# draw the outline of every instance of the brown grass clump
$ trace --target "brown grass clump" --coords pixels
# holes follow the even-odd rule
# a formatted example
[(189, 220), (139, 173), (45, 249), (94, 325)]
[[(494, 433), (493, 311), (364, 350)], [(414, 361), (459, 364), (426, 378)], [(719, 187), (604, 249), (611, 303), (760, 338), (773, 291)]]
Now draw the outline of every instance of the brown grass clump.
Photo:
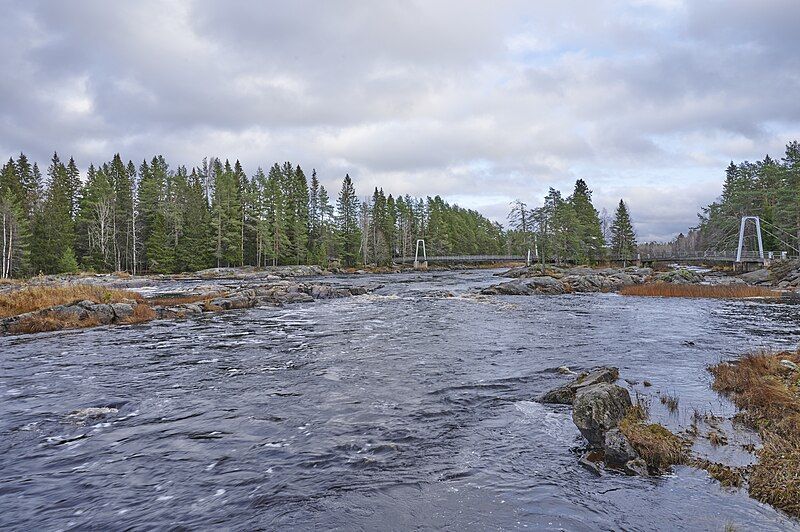
[(800, 372), (782, 366), (781, 359), (800, 364), (800, 353), (764, 353), (746, 356), (734, 364), (722, 363), (709, 368), (714, 378), (713, 389), (731, 399), (738, 408), (746, 411), (746, 415), (738, 416), (757, 429), (764, 443), (763, 447), (758, 453), (759, 462), (752, 467), (749, 482), (749, 493), (758, 500), (770, 504), (794, 516), (800, 516)]
[(139, 294), (125, 290), (111, 290), (103, 287), (81, 284), (60, 286), (29, 286), (0, 296), (0, 318), (8, 317), (84, 300), (89, 300), (95, 303), (110, 303), (117, 302), (127, 299), (142, 299)]
[(639, 285), (633, 285), (622, 288), (619, 293), (628, 296), (682, 297), (689, 298), (707, 298), (728, 299), (761, 297), (762, 298), (775, 298), (780, 297), (780, 292), (768, 288), (745, 285), (688, 285), (664, 283), (650, 283)]
[(156, 313), (149, 305), (142, 303), (135, 306), (134, 307), (132, 315), (119, 320), (118, 323), (123, 324), (136, 324), (150, 321), (156, 318)]
[(660, 396), (660, 403), (666, 406), (670, 413), (674, 413), (678, 411), (679, 403), (679, 399), (676, 395), (664, 394)]
[(719, 463), (703, 461), (696, 461), (693, 465), (708, 472), (710, 476), (716, 480), (724, 487), (729, 487), (738, 488), (742, 486), (744, 482), (744, 476), (740, 468), (733, 468)]
[(208, 302), (215, 298), (220, 297), (221, 294), (215, 293), (211, 294), (185, 295), (180, 296), (160, 297), (146, 299), (146, 302), (151, 305), (167, 306), (203, 302)]
[(656, 423), (648, 424), (639, 419), (637, 415), (628, 414), (620, 424), (620, 430), (626, 437), (633, 447), (647, 464), (650, 469), (660, 472), (669, 470), (672, 465), (684, 464), (688, 461), (687, 442), (661, 425)]

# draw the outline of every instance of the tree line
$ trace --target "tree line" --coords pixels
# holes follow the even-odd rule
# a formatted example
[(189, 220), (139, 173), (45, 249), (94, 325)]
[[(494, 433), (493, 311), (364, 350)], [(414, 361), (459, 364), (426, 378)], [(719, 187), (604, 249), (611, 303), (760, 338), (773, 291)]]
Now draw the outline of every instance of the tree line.
[(23, 153), (4, 164), (0, 173), (0, 227), (2, 231), (2, 263), (0, 274), (3, 278), (87, 270), (100, 272), (161, 273), (192, 271), (213, 267), (307, 264), (353, 266), (357, 264), (385, 265), (413, 257), (416, 238), (426, 239), (429, 254), (500, 254), (507, 250), (507, 239), (502, 227), (477, 212), (449, 204), (439, 197), (415, 198), (408, 195), (393, 197), (377, 187), (369, 198), (359, 199), (349, 174), (344, 177), (338, 196), (332, 199), (313, 169), (309, 178), (299, 165), (274, 163), (266, 172), (261, 168), (248, 177), (240, 163), (211, 158), (190, 169), (182, 165), (172, 169), (160, 154), (136, 166), (132, 161), (125, 163), (119, 154), (99, 166), (90, 165), (83, 180), (73, 158), (64, 163), (55, 152), (44, 174)]
[[(725, 171), (721, 195), (698, 214), (699, 224), (686, 234), (681, 233), (670, 243), (648, 243), (643, 252), (713, 253), (734, 251), (737, 247), (741, 220), (743, 216), (758, 216), (761, 220), (764, 251), (787, 252), (791, 255), (800, 255), (800, 178), (800, 143), (793, 141), (786, 145), (783, 157), (779, 160), (767, 155), (760, 161), (730, 162)], [(747, 224), (745, 235), (746, 250), (757, 250), (754, 224)]]
[(550, 187), (541, 207), (531, 208), (521, 200), (514, 201), (508, 217), (510, 229), (508, 233), (509, 245), (516, 254), (524, 254), (529, 249), (535, 250), (538, 260), (543, 263), (548, 262), (560, 263), (566, 261), (577, 264), (596, 264), (610, 259), (628, 261), (635, 259), (637, 252), (636, 237), (628, 207), (621, 198), (612, 219), (604, 212), (602, 217), (592, 203), (592, 193), (584, 179), (578, 179), (570, 196), (564, 198), (560, 191)]

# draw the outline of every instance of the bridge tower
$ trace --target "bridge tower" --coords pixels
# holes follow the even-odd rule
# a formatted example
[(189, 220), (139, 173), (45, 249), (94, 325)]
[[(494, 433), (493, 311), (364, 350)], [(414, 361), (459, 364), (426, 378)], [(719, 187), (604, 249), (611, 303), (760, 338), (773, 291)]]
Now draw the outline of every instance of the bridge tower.
[[(428, 264), (425, 243), (425, 239), (417, 239), (416, 244), (415, 257), (413, 265), (414, 269), (428, 269)], [(423, 259), (420, 263), (420, 246), (422, 249), (422, 255)]]
[(743, 248), (744, 244), (744, 235), (746, 227), (748, 221), (754, 221), (758, 246), (759, 259), (763, 262), (764, 258), (764, 254), (760, 218), (757, 216), (743, 216), (741, 221), (736, 259), (736, 263), (741, 263), (742, 261)]

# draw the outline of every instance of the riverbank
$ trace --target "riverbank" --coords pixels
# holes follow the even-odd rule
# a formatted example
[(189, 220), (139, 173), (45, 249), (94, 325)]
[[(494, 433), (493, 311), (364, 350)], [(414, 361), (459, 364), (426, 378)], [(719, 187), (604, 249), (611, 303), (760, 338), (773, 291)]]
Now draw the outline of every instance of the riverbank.
[[(0, 295), (0, 334), (12, 335), (108, 325), (130, 325), (158, 319), (180, 319), (212, 312), (249, 308), (266, 305), (275, 306), (367, 294), (371, 289), (364, 287), (338, 287), (323, 283), (288, 280), (283, 279), (247, 283), (243, 286), (199, 285), (186, 293), (156, 294), (148, 298), (133, 290), (114, 288), (97, 284), (84, 284), (78, 283), (17, 285), (14, 289)], [(113, 279), (105, 285), (115, 285)]]

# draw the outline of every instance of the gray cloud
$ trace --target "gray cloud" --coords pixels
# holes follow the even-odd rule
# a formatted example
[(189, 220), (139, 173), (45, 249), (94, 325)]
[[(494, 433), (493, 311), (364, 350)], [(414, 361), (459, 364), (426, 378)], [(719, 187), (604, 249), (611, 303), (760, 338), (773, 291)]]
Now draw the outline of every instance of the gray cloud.
[(630, 202), (641, 239), (666, 238), (696, 222), (694, 213), (717, 194), (729, 159), (759, 158), (768, 152), (779, 157), (783, 145), (800, 133), (800, 61), (798, 57), (800, 4), (791, 0), (765, 2), (653, 0), (633, 2), (487, 2), (454, 0), (367, 2), (122, 1), (27, 2), (4, 0), (0, 32), (0, 156), (24, 151), (43, 163), (53, 150), (74, 155), (81, 166), (105, 160), (118, 151), (135, 162), (161, 152), (174, 164), (196, 164), (205, 156), (240, 158), (248, 172), (277, 160), (293, 160), (316, 170), (331, 189), (349, 171), (363, 195), (377, 185), (395, 193), (442, 194), (504, 222), (507, 202), (518, 197), (535, 205), (551, 185), (567, 192), (579, 176), (591, 183), (598, 206), (612, 209), (621, 196)]

